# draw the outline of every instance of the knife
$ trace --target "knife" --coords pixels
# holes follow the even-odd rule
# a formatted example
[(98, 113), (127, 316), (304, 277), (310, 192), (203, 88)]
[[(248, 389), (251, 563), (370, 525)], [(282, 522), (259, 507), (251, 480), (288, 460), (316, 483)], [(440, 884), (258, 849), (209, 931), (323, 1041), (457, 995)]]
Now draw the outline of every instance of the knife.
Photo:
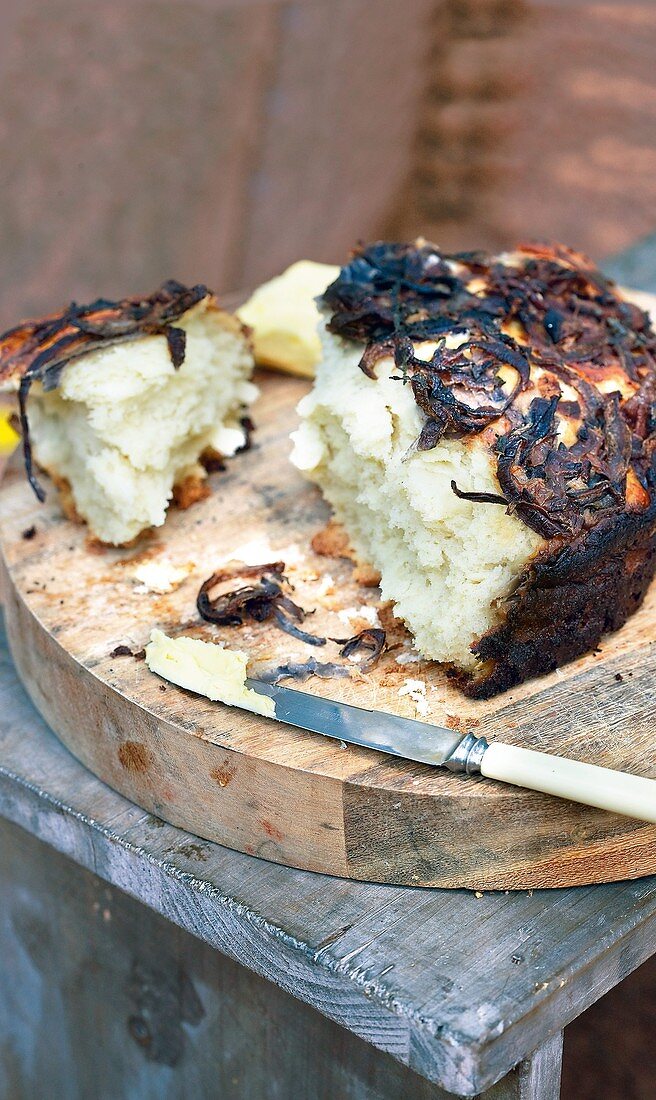
[(276, 719), (305, 730), (402, 758), (445, 768), (452, 772), (472, 776), (481, 776), (537, 791), (656, 824), (656, 780), (646, 778), (509, 744), (488, 741), (471, 733), (464, 735), (450, 729), (384, 712), (374, 711), (251, 678), (246, 681), (248, 687), (274, 701)]

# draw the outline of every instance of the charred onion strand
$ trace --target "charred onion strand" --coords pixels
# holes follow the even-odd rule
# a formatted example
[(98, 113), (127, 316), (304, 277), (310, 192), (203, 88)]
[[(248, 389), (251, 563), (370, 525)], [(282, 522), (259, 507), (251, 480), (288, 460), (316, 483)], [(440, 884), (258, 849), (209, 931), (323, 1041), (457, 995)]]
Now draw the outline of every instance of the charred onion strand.
[(455, 480), (451, 480), (450, 485), (453, 492), (458, 498), (479, 503), (489, 503), (507, 506), (509, 502), (501, 495), (487, 492), (465, 491), (459, 489)]
[(340, 655), (347, 658), (362, 650), (369, 651), (371, 655), (357, 667), (363, 672), (370, 671), (378, 662), (385, 648), (386, 636), (385, 630), (378, 628), (367, 628), (349, 639), (331, 639), (341, 646)]
[[(268, 565), (250, 566), (235, 564), (214, 573), (202, 584), (197, 597), (197, 609), (200, 616), (206, 621), (223, 626), (240, 626), (247, 619), (261, 622), (273, 619), (278, 627), (298, 640), (314, 646), (324, 646), (327, 639), (302, 630), (297, 624), (305, 622), (307, 613), (290, 598), (289, 593), (292, 589), (284, 575), (285, 562), (276, 562)], [(260, 576), (259, 584), (247, 585), (213, 597), (211, 593), (221, 582), (238, 577)]]

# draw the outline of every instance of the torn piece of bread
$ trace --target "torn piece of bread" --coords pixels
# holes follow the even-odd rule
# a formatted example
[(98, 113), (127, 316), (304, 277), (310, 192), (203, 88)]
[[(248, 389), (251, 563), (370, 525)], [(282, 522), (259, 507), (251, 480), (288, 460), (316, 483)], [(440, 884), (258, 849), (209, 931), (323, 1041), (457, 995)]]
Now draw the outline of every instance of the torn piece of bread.
[(150, 297), (113, 303), (101, 301), (86, 307), (73, 306), (57, 317), (21, 326), (0, 338), (0, 383), (19, 387), (26, 466), (37, 495), (43, 495), (32, 468), (32, 459), (59, 484), (69, 488), (75, 510), (101, 542), (118, 545), (128, 543), (145, 529), (162, 524), (175, 487), (187, 488), (207, 475), (197, 460), (208, 450), (230, 457), (246, 440), (241, 420), (258, 391), (249, 380), (254, 360), (240, 321), (222, 310), (205, 287), (188, 288), (170, 282)]
[(408, 245), (377, 244), (356, 254), (324, 296), (323, 355), (313, 390), (299, 405), (303, 423), (295, 435), (294, 463), (320, 485), (361, 558), (380, 570), (382, 596), (392, 601), (423, 655), (450, 665), (467, 694), (484, 698), (594, 648), (603, 632), (618, 628), (640, 604), (656, 567), (656, 337), (645, 314), (624, 300), (587, 259), (561, 246), (526, 246), (496, 258), (478, 254), (445, 255), (424, 241)]
[(321, 354), (321, 346), (317, 330), (319, 314), (315, 300), (339, 274), (339, 267), (303, 260), (293, 264), (281, 274), (259, 287), (245, 304), (237, 310), (237, 315), (252, 331), (256, 361), (262, 365), (300, 376), (313, 377)]
[(155, 628), (145, 650), (147, 664), (150, 670), (170, 682), (213, 700), (269, 717), (276, 717), (274, 700), (251, 689), (246, 686), (248, 656), (243, 651), (225, 649), (220, 645), (185, 636), (172, 638)]

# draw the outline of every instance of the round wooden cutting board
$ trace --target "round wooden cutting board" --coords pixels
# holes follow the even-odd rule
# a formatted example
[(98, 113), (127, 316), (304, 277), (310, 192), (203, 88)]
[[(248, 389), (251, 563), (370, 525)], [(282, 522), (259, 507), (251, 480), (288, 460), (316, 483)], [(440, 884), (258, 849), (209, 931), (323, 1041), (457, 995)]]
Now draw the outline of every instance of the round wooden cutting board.
[[(489, 702), (464, 699), (435, 664), (413, 661), (409, 638), (391, 620), (376, 588), (361, 586), (349, 560), (317, 554), (310, 543), (329, 517), (319, 494), (288, 464), (289, 432), (296, 424), (295, 404), (308, 384), (281, 376), (265, 375), (254, 415), (257, 425), (253, 448), (210, 477), (211, 495), (184, 512), (172, 507), (164, 527), (129, 551), (94, 547), (85, 528), (63, 518), (53, 486), (44, 506), (35, 500), (16, 456), (0, 489), (0, 546), (7, 627), (13, 657), (32, 700), (70, 751), (108, 784), (155, 815), (200, 836), (273, 861), (345, 877), (402, 884), (487, 889), (554, 887), (636, 877), (656, 872), (656, 827), (488, 781), (470, 779), (356, 749), (212, 702), (160, 681), (138, 655), (154, 627), (224, 642), (249, 653), (252, 663), (301, 659), (339, 660), (336, 643), (315, 649), (264, 623), (219, 629), (200, 622), (194, 605), (200, 583), (230, 558), (256, 563), (284, 559), (299, 605), (315, 610), (305, 627), (330, 638), (354, 634), (374, 608), (381, 612), (392, 648), (376, 669), (363, 675), (353, 663), (349, 680), (308, 680), (300, 689), (414, 717), (425, 698), (429, 720), (519, 744), (656, 777), (655, 685), (656, 590), (623, 630), (603, 641), (600, 651)], [(179, 567), (182, 580), (171, 592), (149, 592), (140, 570), (150, 561)]]

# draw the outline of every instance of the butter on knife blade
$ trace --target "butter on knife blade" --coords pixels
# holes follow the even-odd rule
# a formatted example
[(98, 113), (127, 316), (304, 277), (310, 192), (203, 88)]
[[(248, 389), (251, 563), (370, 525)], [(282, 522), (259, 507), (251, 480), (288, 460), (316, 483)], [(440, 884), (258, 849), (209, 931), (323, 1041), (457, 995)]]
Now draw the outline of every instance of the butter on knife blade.
[(153, 672), (172, 683), (204, 696), (211, 700), (238, 707), (271, 718), (275, 717), (275, 705), (274, 700), (247, 687), (246, 682), (248, 657), (243, 651), (226, 649), (217, 644), (185, 636), (172, 638), (155, 628), (145, 650), (147, 667)]

